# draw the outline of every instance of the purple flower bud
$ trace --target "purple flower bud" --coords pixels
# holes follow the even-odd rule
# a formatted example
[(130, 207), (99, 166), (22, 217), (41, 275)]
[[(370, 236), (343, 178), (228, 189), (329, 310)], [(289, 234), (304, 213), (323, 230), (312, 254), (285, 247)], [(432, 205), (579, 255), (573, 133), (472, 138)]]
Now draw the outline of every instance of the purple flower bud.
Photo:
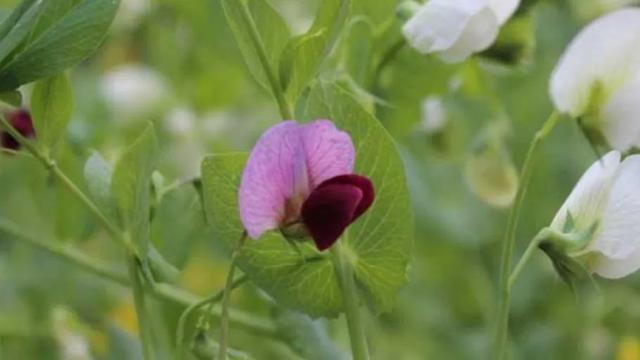
[[(24, 109), (20, 109), (10, 112), (5, 115), (12, 126), (23, 136), (29, 138), (35, 136), (35, 129), (34, 129), (31, 117), (28, 111)], [(17, 140), (12, 137), (8, 132), (2, 131), (0, 134), (0, 141), (3, 148), (14, 150), (17, 150), (21, 147)]]

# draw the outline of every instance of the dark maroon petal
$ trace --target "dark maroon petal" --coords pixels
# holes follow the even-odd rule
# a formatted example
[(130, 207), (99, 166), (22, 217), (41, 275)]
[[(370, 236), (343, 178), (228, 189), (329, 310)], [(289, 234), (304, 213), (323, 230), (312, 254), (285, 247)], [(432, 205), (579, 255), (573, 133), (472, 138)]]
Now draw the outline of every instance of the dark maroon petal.
[(349, 184), (327, 184), (317, 188), (313, 191), (303, 204), (301, 213), (303, 221), (315, 242), (318, 249), (322, 251), (330, 247), (342, 234), (349, 224), (353, 221), (356, 209), (363, 198), (363, 192), (356, 186)]
[(329, 179), (320, 184), (317, 188), (318, 189), (331, 184), (339, 184), (352, 185), (357, 187), (361, 190), (363, 195), (361, 200), (357, 207), (351, 222), (355, 221), (358, 218), (371, 206), (375, 198), (375, 191), (372, 182), (366, 177), (359, 175), (349, 174), (347, 175), (341, 175)]
[[(30, 114), (24, 109), (20, 109), (10, 113), (6, 115), (10, 124), (22, 135), (27, 138), (35, 136), (35, 131)], [(10, 149), (15, 150), (19, 149), (19, 143), (10, 134), (5, 131), (1, 132), (1, 139), (0, 139), (2, 147)]]

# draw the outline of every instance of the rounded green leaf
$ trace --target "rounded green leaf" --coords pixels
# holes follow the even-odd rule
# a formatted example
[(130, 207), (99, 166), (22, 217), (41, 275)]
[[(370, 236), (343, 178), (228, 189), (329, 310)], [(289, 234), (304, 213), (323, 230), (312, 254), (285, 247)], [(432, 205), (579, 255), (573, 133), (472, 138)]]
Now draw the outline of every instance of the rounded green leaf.
[[(413, 239), (413, 220), (402, 162), (391, 138), (381, 124), (345, 91), (333, 85), (319, 84), (311, 92), (307, 105), (305, 119), (325, 118), (333, 120), (339, 128), (350, 133), (357, 148), (356, 172), (370, 177), (376, 187), (376, 200), (368, 212), (352, 225), (341, 239), (352, 263), (361, 294), (376, 311), (387, 311), (392, 307), (397, 291), (407, 282), (407, 270)], [(238, 265), (254, 282), (272, 296), (281, 304), (314, 316), (335, 316), (343, 310), (342, 297), (329, 252), (319, 253), (310, 245), (301, 247), (304, 259), (295, 251), (276, 230), (266, 234), (258, 241), (248, 241), (241, 252)], [(244, 232), (239, 218), (237, 192), (247, 155), (243, 153), (208, 156), (203, 163), (202, 174), (205, 208), (208, 220), (217, 238), (233, 246)]]

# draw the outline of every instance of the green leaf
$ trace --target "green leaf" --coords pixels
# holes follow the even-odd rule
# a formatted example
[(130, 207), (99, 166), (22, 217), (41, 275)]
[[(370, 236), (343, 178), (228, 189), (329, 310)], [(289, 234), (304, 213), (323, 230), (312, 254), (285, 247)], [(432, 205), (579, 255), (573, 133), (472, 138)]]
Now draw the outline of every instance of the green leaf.
[(18, 107), (22, 105), (22, 96), (20, 92), (18, 91), (8, 91), (4, 92), (0, 92), (0, 101), (15, 107)]
[(92, 198), (102, 210), (112, 216), (115, 208), (113, 197), (111, 193), (112, 168), (99, 153), (94, 152), (89, 158), (85, 164), (84, 169), (84, 176), (89, 193)]
[(290, 36), (290, 31), (285, 22), (278, 12), (269, 4), (267, 0), (222, 0), (223, 9), (229, 25), (235, 37), (237, 43), (249, 70), (252, 75), (259, 84), (269, 91), (271, 91), (271, 87), (264, 69), (259, 57), (255, 41), (252, 37), (250, 30), (250, 25), (245, 21), (243, 5), (243, 2), (247, 3), (249, 11), (254, 21), (260, 36), (260, 39), (264, 45), (268, 57), (267, 61), (273, 70), (276, 71), (279, 57)]
[(280, 78), (283, 88), (286, 89), (288, 97), (293, 103), (314, 78), (333, 49), (339, 37), (348, 16), (351, 4), (351, 0), (328, 0), (320, 2), (320, 8), (312, 26), (306, 34), (291, 39), (284, 51), (280, 64)]
[(294, 351), (303, 358), (309, 360), (323, 360), (328, 359), (341, 360), (345, 360), (350, 357), (338, 348), (332, 341), (328, 333), (327, 322), (319, 319), (314, 320), (304, 314), (279, 307), (274, 309), (274, 317), (277, 327), (278, 332), (288, 345)]
[(413, 243), (413, 215), (410, 204), (403, 164), (392, 138), (376, 118), (354, 99), (352, 95), (336, 84), (320, 82), (311, 90), (304, 119), (332, 119), (338, 127), (345, 130), (351, 135), (356, 146), (357, 161), (354, 172), (370, 177), (376, 188), (376, 200), (371, 209), (358, 221), (351, 226), (347, 233), (345, 249), (352, 251), (353, 264), (356, 278), (365, 294), (369, 296), (374, 309), (379, 312), (389, 311), (393, 305), (397, 291), (407, 282), (407, 270)]
[(119, 0), (84, 0), (80, 1), (60, 0), (42, 1), (48, 5), (43, 6), (34, 34), (8, 61), (4, 61), (0, 69), (0, 91), (13, 90), (23, 84), (58, 73), (77, 64), (95, 51), (103, 39), (114, 17), (119, 4)]
[(32, 6), (37, 0), (23, 0), (11, 13), (0, 25), (0, 39), (4, 39), (10, 31), (12, 31), (16, 25), (22, 18), (26, 12), (30, 10)]
[(353, 19), (349, 24), (348, 29), (348, 34), (345, 43), (346, 48), (345, 57), (346, 70), (358, 84), (365, 85), (371, 71), (374, 55), (374, 27), (368, 18), (361, 16)]
[(111, 185), (111, 192), (115, 200), (121, 223), (143, 255), (147, 254), (149, 238), (149, 222), (151, 201), (150, 197), (151, 177), (157, 161), (158, 145), (153, 126), (149, 124), (142, 134), (127, 150), (116, 165)]
[[(307, 118), (323, 118), (332, 119), (338, 127), (350, 133), (357, 148), (356, 172), (370, 177), (377, 189), (377, 199), (369, 211), (359, 220), (351, 226), (340, 241), (346, 242), (345, 249), (353, 261), (356, 277), (361, 288), (375, 310), (387, 311), (392, 307), (397, 291), (407, 280), (407, 268), (413, 240), (413, 221), (402, 163), (392, 140), (381, 124), (345, 91), (333, 85), (322, 85), (313, 89), (307, 105)], [(332, 262), (327, 252), (320, 254), (306, 244), (300, 247), (307, 261), (302, 261), (300, 256), (276, 230), (266, 234), (258, 241), (250, 241), (246, 243), (239, 257), (239, 266), (254, 282), (272, 296), (283, 306), (304, 312), (312, 316), (335, 316), (343, 310), (342, 297)], [(243, 229), (238, 215), (237, 192), (242, 171), (247, 157), (245, 153), (207, 156), (202, 165), (202, 175), (205, 210), (215, 236), (233, 246), (241, 236)]]
[[(18, 6), (14, 12), (18, 17), (11, 27), (6, 29), (7, 32), (0, 42), (0, 64), (5, 63), (5, 59), (24, 41), (31, 32), (37, 22), (42, 6), (42, 2), (37, 2), (31, 6), (32, 1), (25, 1)], [(12, 14), (8, 20), (11, 20)], [(26, 7), (28, 3), (29, 7)]]
[(53, 147), (64, 135), (67, 125), (71, 118), (73, 111), (73, 93), (71, 85), (67, 77), (63, 72), (58, 75), (38, 81), (34, 86), (31, 101), (31, 107), (34, 124), (38, 137), (38, 141), (47, 148)]

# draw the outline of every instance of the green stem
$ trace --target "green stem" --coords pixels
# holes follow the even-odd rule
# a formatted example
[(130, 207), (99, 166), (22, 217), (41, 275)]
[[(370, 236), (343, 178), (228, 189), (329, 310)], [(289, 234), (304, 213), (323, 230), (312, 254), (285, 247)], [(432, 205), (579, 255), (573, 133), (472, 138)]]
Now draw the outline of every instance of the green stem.
[(47, 252), (59, 258), (98, 276), (119, 284), (125, 286), (130, 286), (130, 281), (126, 274), (116, 271), (106, 264), (99, 260), (88, 256), (84, 254), (75, 247), (68, 245), (64, 245), (57, 241), (40, 241), (37, 237), (28, 235), (22, 232), (17, 225), (3, 218), (0, 218), (0, 231), (4, 232), (17, 239), (21, 239), (31, 245)]
[(508, 283), (508, 287), (510, 291), (512, 289), (521, 272), (531, 257), (542, 241), (548, 237), (547, 232), (543, 231), (536, 236), (532, 240), (516, 265), (509, 278)]
[(227, 278), (225, 287), (223, 293), (221, 308), (222, 313), (220, 318), (219, 343), (219, 349), (218, 360), (227, 360), (227, 354), (229, 326), (228, 322), (230, 297), (233, 286), (233, 282), (234, 274), (238, 257), (243, 246), (247, 236), (246, 232), (243, 233), (233, 253)]
[(281, 116), (283, 120), (292, 120), (293, 117), (290, 106), (287, 100), (278, 78), (269, 61), (264, 43), (262, 40), (260, 33), (248, 7), (246, 0), (236, 0), (241, 2), (242, 16), (248, 28), (251, 40), (256, 51), (257, 55), (265, 73), (270, 86), (279, 108)]
[(331, 249), (335, 269), (341, 289), (349, 333), (353, 358), (353, 360), (368, 360), (369, 356), (364, 329), (360, 316), (359, 301), (352, 265), (341, 246), (340, 242), (336, 242)]
[(131, 243), (124, 241), (121, 231), (114, 225), (90, 198), (79, 189), (58, 166), (56, 162), (29, 140), (22, 136), (16, 129), (12, 127), (4, 117), (0, 115), (0, 124), (30, 153), (66, 187), (76, 198), (84, 204), (87, 208), (100, 222), (109, 233), (112, 238), (122, 244), (130, 252), (135, 252)]
[(511, 269), (512, 258), (515, 245), (515, 238), (517, 226), (522, 207), (523, 201), (527, 191), (531, 176), (536, 152), (539, 146), (548, 136), (559, 120), (559, 114), (554, 111), (546, 121), (543, 126), (535, 135), (530, 145), (521, 170), (521, 177), (517, 193), (512, 207), (510, 211), (502, 249), (500, 275), (501, 296), (497, 316), (493, 351), (495, 355), (491, 358), (500, 360), (504, 358), (508, 331), (508, 315), (510, 303), (510, 295), (509, 276)]
[(129, 253), (127, 264), (132, 287), (139, 329), (144, 359), (147, 360), (155, 360), (153, 348), (153, 337), (147, 310), (144, 288), (140, 274), (139, 266), (137, 258), (133, 255)]
[[(214, 304), (221, 301), (224, 296), (224, 290), (221, 290), (208, 297), (201, 300), (188, 307), (181, 315), (178, 322), (176, 333), (176, 347), (181, 354), (184, 345), (185, 329), (186, 323), (192, 313), (205, 306), (209, 304)], [(249, 279), (243, 275), (236, 279), (231, 286), (231, 289), (234, 289), (245, 283)]]
[[(71, 264), (109, 281), (128, 287), (133, 285), (126, 274), (117, 271), (95, 258), (85, 255), (75, 247), (68, 245), (58, 245), (57, 240), (51, 239), (43, 241), (37, 237), (25, 233), (16, 225), (4, 218), (0, 218), (0, 231), (12, 235), (5, 239), (22, 240), (28, 244), (53, 255)], [(276, 329), (272, 322), (241, 311), (231, 311), (230, 320), (234, 325), (261, 336), (273, 338), (279, 338)], [(174, 303), (181, 306), (188, 307), (202, 301), (202, 298), (175, 286), (161, 283), (153, 286), (145, 290), (157, 299)], [(210, 315), (220, 318), (220, 309), (213, 309)]]

